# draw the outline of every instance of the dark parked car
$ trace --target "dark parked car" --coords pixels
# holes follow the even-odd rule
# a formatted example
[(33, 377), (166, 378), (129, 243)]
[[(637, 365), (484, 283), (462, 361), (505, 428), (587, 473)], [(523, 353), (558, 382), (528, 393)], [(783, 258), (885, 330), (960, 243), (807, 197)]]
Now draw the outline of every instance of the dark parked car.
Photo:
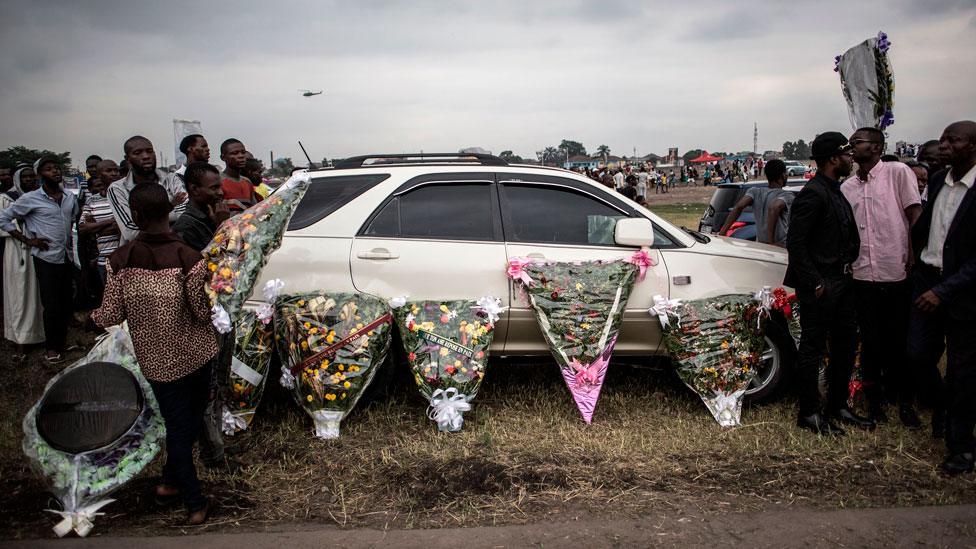
[[(728, 183), (718, 185), (700, 221), (698, 231), (707, 234), (716, 233), (721, 228), (737, 202), (746, 193), (749, 188), (769, 186), (766, 181), (755, 181), (744, 183)], [(724, 236), (749, 240), (755, 240), (756, 236), (755, 218), (751, 206), (745, 208)], [(788, 179), (787, 188), (793, 191), (799, 191), (808, 180), (802, 179)]]

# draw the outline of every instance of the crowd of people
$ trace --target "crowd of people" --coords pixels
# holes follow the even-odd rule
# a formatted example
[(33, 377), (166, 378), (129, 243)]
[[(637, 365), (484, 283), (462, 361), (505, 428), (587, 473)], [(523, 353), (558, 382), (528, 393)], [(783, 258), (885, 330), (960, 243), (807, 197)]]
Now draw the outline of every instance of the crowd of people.
[[(916, 163), (884, 162), (884, 133), (874, 128), (861, 128), (848, 138), (837, 132), (822, 133), (812, 143), (812, 155), (817, 164), (817, 175), (798, 193), (789, 208), (789, 228), (786, 238), (788, 265), (784, 284), (795, 288), (800, 306), (801, 336), (797, 362), (799, 390), (798, 426), (823, 435), (843, 435), (845, 427), (871, 429), (887, 420), (886, 403), (897, 404), (900, 421), (910, 429), (922, 426), (914, 405), (920, 399), (932, 407), (932, 434), (945, 438), (948, 452), (941, 468), (949, 475), (973, 471), (976, 444), (976, 348), (972, 336), (976, 331), (976, 127), (976, 122), (960, 121), (946, 127), (939, 140), (923, 144)], [(848, 407), (849, 385), (858, 342), (869, 415), (860, 416)], [(819, 374), (824, 357), (828, 357), (826, 402), (820, 401)], [(944, 379), (937, 366), (944, 352), (947, 360)]]
[[(230, 340), (215, 335), (203, 286), (209, 273), (201, 256), (221, 222), (267, 197), (271, 190), (262, 179), (263, 167), (237, 138), (226, 139), (219, 148), (223, 171), (210, 164), (210, 148), (203, 135), (189, 135), (179, 145), (187, 161), (171, 174), (157, 167), (154, 144), (140, 135), (124, 141), (122, 163), (92, 155), (86, 161), (88, 176), (77, 195), (64, 190), (60, 159), (45, 155), (31, 165), (21, 165), (0, 173), (0, 233), (6, 240), (3, 250), (4, 337), (15, 345), (14, 361), (24, 361), (29, 346), (44, 344), (46, 362), (58, 365), (75, 346), (67, 344), (68, 329), (76, 309), (94, 309), (87, 322), (92, 330), (127, 322), (139, 366), (154, 390), (167, 429), (167, 460), (155, 496), (162, 503), (184, 501), (190, 524), (201, 524), (207, 517), (210, 505), (200, 490), (192, 455), (194, 443), (200, 439), (202, 461), (209, 467), (236, 467), (222, 441), (220, 384), (231, 357)], [(187, 343), (174, 347), (173, 340)]]
[[(932, 407), (932, 434), (945, 438), (949, 452), (942, 466), (947, 473), (971, 472), (974, 464), (976, 405), (976, 257), (976, 122), (964, 121), (947, 126), (940, 139), (922, 145), (914, 162), (884, 161), (885, 135), (875, 128), (861, 128), (848, 138), (837, 132), (820, 133), (811, 146), (818, 172), (799, 193), (783, 193), (787, 166), (777, 159), (732, 165), (662, 171), (645, 166), (587, 173), (593, 178), (644, 205), (651, 192), (664, 193), (680, 182), (710, 181), (720, 169), (722, 178), (765, 176), (769, 186), (752, 188), (736, 205), (722, 232), (748, 206), (756, 212), (759, 241), (785, 247), (789, 256), (784, 284), (796, 289), (801, 311), (801, 334), (797, 364), (800, 394), (797, 425), (822, 435), (844, 435), (843, 426), (870, 429), (887, 420), (886, 404), (896, 403), (901, 422), (912, 429), (922, 427), (914, 405), (921, 397)], [(124, 141), (122, 163), (92, 155), (86, 161), (88, 176), (78, 196), (63, 190), (60, 160), (46, 155), (32, 164), (0, 169), (0, 229), (6, 241), (3, 250), (4, 337), (17, 345), (16, 359), (22, 360), (28, 346), (44, 344), (48, 363), (63, 362), (75, 301), (86, 298), (93, 324), (104, 327), (127, 321), (137, 359), (157, 398), (167, 429), (167, 460), (155, 496), (161, 504), (183, 500), (192, 525), (206, 521), (209, 506), (201, 492), (191, 453), (199, 437), (205, 466), (230, 467), (220, 430), (219, 373), (229, 363), (231, 342), (214, 334), (203, 289), (208, 274), (200, 252), (208, 245), (220, 223), (266, 197), (270, 190), (261, 177), (263, 168), (238, 139), (226, 139), (219, 148), (224, 170), (210, 164), (210, 148), (203, 135), (190, 135), (179, 144), (187, 162), (170, 174), (157, 168), (154, 144), (139, 135)], [(848, 407), (848, 390), (859, 340), (868, 407), (866, 418)], [(825, 403), (819, 393), (819, 372), (825, 356), (829, 356)], [(946, 350), (947, 367), (944, 380), (937, 365)], [(167, 342), (188, 341), (177, 348)]]

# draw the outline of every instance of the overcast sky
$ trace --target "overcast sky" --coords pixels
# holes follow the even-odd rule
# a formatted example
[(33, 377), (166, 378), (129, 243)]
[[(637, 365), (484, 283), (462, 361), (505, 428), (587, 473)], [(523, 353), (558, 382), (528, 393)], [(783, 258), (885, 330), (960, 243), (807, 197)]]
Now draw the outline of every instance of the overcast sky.
[[(832, 57), (883, 29), (889, 34), (896, 83), (893, 139), (933, 139), (950, 121), (976, 118), (976, 2), (970, 0), (799, 2), (645, 2), (616, 0), (551, 2), (359, 1), (196, 1), (2, 1), (0, 115), (0, 149), (19, 144), (71, 152), (77, 165), (90, 153), (120, 159), (122, 140), (135, 133), (146, 135), (173, 162), (173, 118), (199, 119), (212, 148), (231, 135), (239, 138), (260, 158), (287, 156), (303, 158), (297, 142), (300, 138), (315, 160), (374, 152), (452, 151), (476, 145), (497, 153), (508, 148), (525, 157), (564, 138), (581, 141), (591, 152), (604, 142), (616, 154), (666, 153), (669, 146), (725, 151), (752, 150), (753, 121), (759, 124), (759, 149), (779, 149), (785, 140), (807, 139), (825, 130), (851, 131)], [(300, 88), (323, 89), (325, 94), (304, 99)]]

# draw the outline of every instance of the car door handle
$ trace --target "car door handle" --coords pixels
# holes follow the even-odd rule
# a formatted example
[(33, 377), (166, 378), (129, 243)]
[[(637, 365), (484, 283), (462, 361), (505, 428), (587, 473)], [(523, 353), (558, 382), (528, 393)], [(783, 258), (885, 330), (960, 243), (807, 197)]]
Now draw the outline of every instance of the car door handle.
[(399, 258), (399, 254), (392, 253), (388, 250), (384, 248), (375, 248), (368, 251), (357, 252), (357, 257), (361, 259), (374, 260), (384, 260), (397, 259)]
[(532, 259), (539, 260), (545, 260), (545, 258), (544, 254), (535, 252), (527, 254), (527, 257)]

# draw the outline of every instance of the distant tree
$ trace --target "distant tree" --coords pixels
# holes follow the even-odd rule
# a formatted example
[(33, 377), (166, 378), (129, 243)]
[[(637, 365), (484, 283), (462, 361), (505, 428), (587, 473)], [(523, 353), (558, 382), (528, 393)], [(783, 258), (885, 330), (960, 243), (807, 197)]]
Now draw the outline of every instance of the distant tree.
[(811, 152), (809, 145), (802, 139), (800, 139), (795, 142), (784, 142), (782, 151), (784, 158), (792, 160), (808, 160)]
[(273, 175), (286, 177), (291, 175), (292, 170), (294, 170), (294, 165), (290, 157), (283, 158), (279, 158), (274, 161), (274, 165), (271, 171)]
[(537, 157), (539, 161), (542, 165), (549, 165), (550, 163), (555, 164), (555, 163), (560, 152), (556, 147), (549, 146), (543, 150), (537, 152)]
[(58, 157), (61, 162), (62, 168), (68, 168), (71, 164), (70, 152), (57, 153), (47, 150), (37, 150), (28, 148), (24, 146), (14, 146), (0, 152), (0, 166), (8, 167), (12, 168), (21, 163), (27, 163), (31, 164), (41, 157), (49, 155)]
[(587, 155), (585, 147), (580, 143), (575, 141), (563, 139), (559, 145), (558, 149), (565, 149), (570, 157), (580, 155)]
[(597, 155), (601, 156), (602, 157), (606, 157), (610, 155), (610, 151), (611, 151), (610, 147), (604, 144), (601, 144), (597, 149), (596, 151)]
[(715, 152), (710, 154), (713, 154), (711, 155), (722, 157), (728, 156), (728, 153), (724, 152)]
[(522, 157), (515, 154), (510, 150), (506, 150), (499, 153), (499, 158), (509, 163), (522, 163), (525, 161)]
[(686, 162), (691, 160), (700, 156), (705, 152), (701, 149), (692, 149), (683, 154), (682, 157)]

